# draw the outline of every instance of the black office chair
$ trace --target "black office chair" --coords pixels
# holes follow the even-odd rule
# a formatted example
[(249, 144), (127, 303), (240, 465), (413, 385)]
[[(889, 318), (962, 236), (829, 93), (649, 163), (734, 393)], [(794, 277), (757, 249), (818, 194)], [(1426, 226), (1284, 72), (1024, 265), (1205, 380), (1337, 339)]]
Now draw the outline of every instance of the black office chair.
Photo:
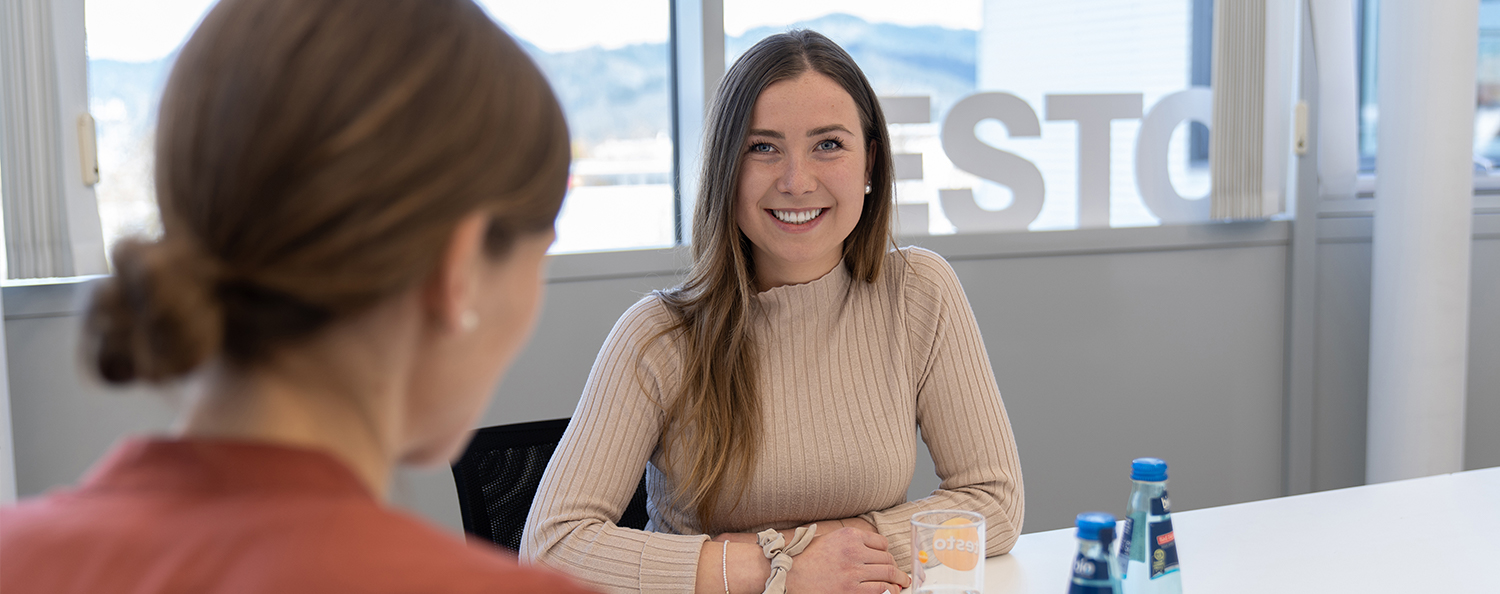
[[(462, 456), (452, 467), (465, 531), (471, 539), (482, 539), (518, 552), (527, 515), (547, 465), (570, 420), (560, 419), (489, 427), (478, 430)], [(643, 530), (648, 522), (644, 474), (632, 500), (616, 525)]]

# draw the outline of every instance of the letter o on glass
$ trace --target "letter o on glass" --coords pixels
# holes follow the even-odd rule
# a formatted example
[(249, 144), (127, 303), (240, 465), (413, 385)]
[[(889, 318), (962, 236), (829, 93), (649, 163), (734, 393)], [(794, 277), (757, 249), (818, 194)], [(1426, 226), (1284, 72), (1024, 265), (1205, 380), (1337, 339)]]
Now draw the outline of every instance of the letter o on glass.
[(1144, 204), (1165, 224), (1176, 224), (1209, 221), (1211, 201), (1206, 196), (1195, 199), (1184, 198), (1173, 186), (1168, 169), (1167, 156), (1172, 134), (1178, 125), (1189, 120), (1201, 123), (1212, 130), (1212, 92), (1206, 87), (1193, 87), (1164, 97), (1154, 105), (1144, 118), (1137, 138), (1135, 167), (1137, 187)]

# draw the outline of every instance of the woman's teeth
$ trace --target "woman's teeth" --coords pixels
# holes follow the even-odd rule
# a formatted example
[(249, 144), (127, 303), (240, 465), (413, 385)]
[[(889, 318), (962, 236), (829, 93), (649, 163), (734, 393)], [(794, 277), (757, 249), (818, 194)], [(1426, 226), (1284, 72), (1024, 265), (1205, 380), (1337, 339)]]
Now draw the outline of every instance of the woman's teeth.
[(771, 210), (772, 214), (780, 221), (791, 224), (802, 224), (817, 218), (825, 209), (819, 208), (814, 210), (802, 211)]

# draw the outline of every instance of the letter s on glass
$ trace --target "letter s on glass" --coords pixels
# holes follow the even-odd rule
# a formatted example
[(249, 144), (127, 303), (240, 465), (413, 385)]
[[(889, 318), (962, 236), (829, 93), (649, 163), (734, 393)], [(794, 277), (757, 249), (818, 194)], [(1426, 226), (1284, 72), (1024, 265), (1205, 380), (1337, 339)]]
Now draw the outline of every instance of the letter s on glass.
[(940, 190), (940, 199), (945, 214), (960, 233), (975, 232), (1025, 230), (1041, 211), (1045, 193), (1042, 174), (1034, 164), (1015, 154), (990, 146), (979, 139), (975, 132), (976, 125), (987, 119), (996, 119), (1004, 125), (1011, 137), (1041, 137), (1040, 123), (1034, 110), (1022, 99), (1012, 94), (1000, 92), (986, 92), (971, 95), (959, 101), (949, 112), (942, 125), (941, 142), (944, 152), (957, 168), (1011, 189), (1013, 196), (1012, 204), (1003, 210), (993, 211), (979, 208), (970, 189)]

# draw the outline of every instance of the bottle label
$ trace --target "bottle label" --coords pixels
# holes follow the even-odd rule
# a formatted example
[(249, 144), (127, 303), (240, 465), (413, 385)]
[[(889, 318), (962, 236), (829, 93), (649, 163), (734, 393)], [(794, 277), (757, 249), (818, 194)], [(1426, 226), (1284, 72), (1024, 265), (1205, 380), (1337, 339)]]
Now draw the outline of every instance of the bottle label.
[(1170, 503), (1167, 491), (1163, 490), (1162, 495), (1156, 498), (1152, 498), (1150, 503), (1151, 507), (1151, 515), (1159, 516), (1163, 516), (1170, 513)]
[(1075, 558), (1069, 594), (1114, 594), (1108, 561), (1103, 559), (1091, 559), (1079, 553)]
[(1123, 574), (1126, 570), (1130, 557), (1133, 538), (1133, 518), (1127, 516), (1123, 521), (1122, 537), (1120, 543), (1118, 555), (1119, 565)]
[(1155, 579), (1179, 569), (1178, 556), (1175, 543), (1175, 536), (1170, 518), (1166, 518), (1160, 521), (1150, 523), (1150, 528), (1147, 534), (1150, 554), (1149, 564), (1150, 570), (1150, 578)]

